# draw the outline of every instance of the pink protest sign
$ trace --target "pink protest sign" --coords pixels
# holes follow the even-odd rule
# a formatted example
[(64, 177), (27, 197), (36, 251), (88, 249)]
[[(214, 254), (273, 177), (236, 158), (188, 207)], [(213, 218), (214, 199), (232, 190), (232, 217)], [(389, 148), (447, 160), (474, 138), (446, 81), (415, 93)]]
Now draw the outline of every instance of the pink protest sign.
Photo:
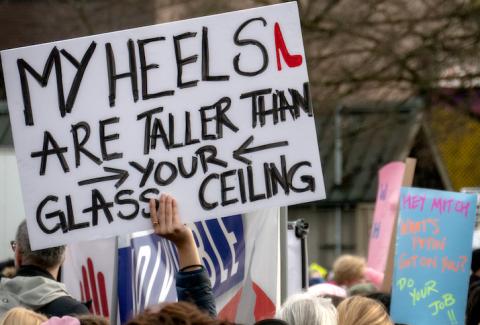
[(400, 190), (405, 170), (405, 163), (401, 162), (393, 162), (386, 165), (379, 170), (379, 178), (376, 203), (375, 205), (374, 216), (370, 236), (368, 258), (367, 266), (384, 273), (389, 252), (390, 243), (394, 226), (400, 194)]

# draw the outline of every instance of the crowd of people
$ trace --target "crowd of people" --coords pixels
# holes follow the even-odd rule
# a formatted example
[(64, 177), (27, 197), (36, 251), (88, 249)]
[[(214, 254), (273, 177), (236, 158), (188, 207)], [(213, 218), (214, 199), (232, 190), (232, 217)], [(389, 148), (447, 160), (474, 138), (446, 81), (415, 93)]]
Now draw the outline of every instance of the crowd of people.
[[(34, 251), (30, 249), (27, 227), (25, 221), (19, 225), (12, 247), (14, 251), (14, 262), (9, 262), (2, 266), (2, 280), (0, 284), (0, 325), (24, 324), (29, 325), (101, 325), (110, 324), (108, 319), (90, 313), (88, 304), (76, 300), (70, 296), (65, 287), (59, 280), (59, 271), (64, 259), (65, 247), (61, 246)], [(359, 256), (343, 255), (335, 261), (330, 278), (315, 279), (307, 291), (290, 296), (271, 318), (260, 320), (255, 324), (262, 325), (274, 324), (305, 325), (315, 324), (326, 325), (388, 325), (393, 323), (389, 316), (390, 308), (390, 295), (379, 291), (383, 275), (366, 267), (365, 259)], [(218, 319), (213, 293), (207, 272), (201, 261), (192, 231), (182, 223), (175, 198), (162, 194), (158, 200), (150, 200), (150, 215), (153, 229), (156, 234), (169, 240), (176, 246), (179, 260), (179, 270), (176, 275), (176, 288), (179, 302), (151, 306), (137, 315), (133, 315), (127, 325), (166, 324), (186, 324), (211, 325), (234, 324), (226, 320)], [(480, 325), (480, 250), (474, 250), (472, 257), (472, 264), (466, 316), (468, 325)]]

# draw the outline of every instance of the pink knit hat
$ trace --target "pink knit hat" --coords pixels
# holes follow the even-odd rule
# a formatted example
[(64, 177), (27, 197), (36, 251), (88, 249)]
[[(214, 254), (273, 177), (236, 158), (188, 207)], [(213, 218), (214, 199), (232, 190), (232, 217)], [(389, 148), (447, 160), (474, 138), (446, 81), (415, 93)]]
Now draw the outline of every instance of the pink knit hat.
[(61, 318), (55, 316), (55, 317), (50, 318), (48, 321), (42, 323), (41, 325), (80, 325), (80, 321), (76, 318), (69, 316), (64, 316)]
[(381, 272), (369, 267), (367, 267), (366, 269), (365, 267), (364, 275), (367, 280), (378, 288), (380, 288), (382, 284), (384, 277), (384, 273)]

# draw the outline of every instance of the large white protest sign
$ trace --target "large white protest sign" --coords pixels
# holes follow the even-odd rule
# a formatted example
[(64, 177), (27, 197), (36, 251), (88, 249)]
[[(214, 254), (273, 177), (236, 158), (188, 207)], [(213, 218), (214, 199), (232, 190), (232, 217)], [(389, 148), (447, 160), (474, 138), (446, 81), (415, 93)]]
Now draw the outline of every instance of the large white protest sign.
[(163, 191), (172, 194), (178, 199), (183, 220), (190, 221), (251, 211), (256, 209), (323, 199), (325, 195), (315, 130), (298, 10), (296, 2), (253, 9), (3, 51), (1, 54), (16, 153), (20, 171), (27, 220), (33, 248), (37, 249), (65, 243), (110, 236), (149, 228), (148, 199)]

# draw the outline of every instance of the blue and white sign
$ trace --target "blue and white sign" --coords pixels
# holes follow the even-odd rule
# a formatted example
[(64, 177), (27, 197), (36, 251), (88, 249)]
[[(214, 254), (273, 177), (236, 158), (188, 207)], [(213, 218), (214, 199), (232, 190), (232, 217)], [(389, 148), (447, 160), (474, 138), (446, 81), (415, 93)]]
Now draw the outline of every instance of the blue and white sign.
[[(135, 233), (131, 238), (130, 246), (119, 249), (119, 266), (118, 283), (120, 318), (122, 324), (132, 315), (142, 311), (147, 307), (165, 301), (177, 301), (174, 275), (178, 270), (178, 260), (175, 249), (170, 242), (150, 232)], [(244, 278), (245, 256), (245, 246), (243, 222), (241, 214), (222, 218), (196, 222), (191, 225), (201, 258), (209, 274), (215, 297), (219, 296), (241, 283)]]
[(439, 324), (452, 325), (459, 325), (464, 323), (472, 246), (472, 236), (476, 212), (476, 196), (469, 194), (414, 188), (401, 188), (399, 221), (398, 222), (391, 310), (392, 319), (397, 323), (421, 325)]

